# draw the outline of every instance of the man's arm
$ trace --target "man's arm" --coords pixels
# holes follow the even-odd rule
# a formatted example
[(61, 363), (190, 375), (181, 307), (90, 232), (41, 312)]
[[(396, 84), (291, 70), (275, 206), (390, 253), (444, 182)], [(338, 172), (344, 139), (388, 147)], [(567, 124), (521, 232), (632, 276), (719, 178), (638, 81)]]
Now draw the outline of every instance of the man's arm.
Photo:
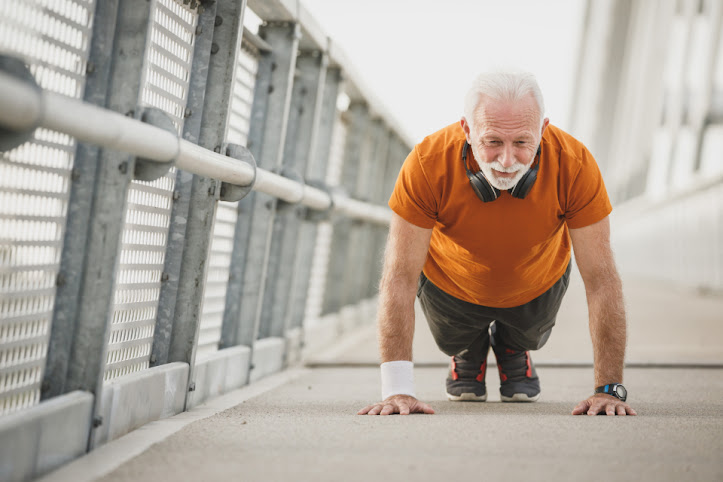
[[(571, 237), (577, 265), (585, 285), (589, 315), (589, 324), (594, 354), (595, 387), (613, 383), (622, 383), (626, 340), (626, 323), (621, 281), (616, 268), (610, 244), (610, 234), (609, 217), (584, 228), (570, 230)], [(577, 405), (572, 413), (576, 415), (587, 413), (592, 416), (602, 412), (611, 415), (636, 415), (635, 411), (628, 405), (615, 397), (605, 394), (596, 394)]]
[[(410, 223), (393, 213), (384, 258), (384, 264), (380, 286), (378, 322), (378, 337), (382, 362), (399, 361), (412, 361), (412, 344), (415, 326), (414, 309), (418, 279), (427, 256), (432, 230), (418, 227)], [(434, 413), (431, 407), (408, 395), (392, 395), (382, 402), (370, 405), (359, 411), (359, 414), (384, 415), (395, 413), (406, 414), (413, 412)]]

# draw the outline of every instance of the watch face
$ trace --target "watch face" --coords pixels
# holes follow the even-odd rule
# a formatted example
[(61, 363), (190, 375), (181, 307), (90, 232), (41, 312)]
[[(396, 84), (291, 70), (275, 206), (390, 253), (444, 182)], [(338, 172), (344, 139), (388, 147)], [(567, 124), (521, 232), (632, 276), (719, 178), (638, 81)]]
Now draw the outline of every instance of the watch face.
[(624, 386), (620, 385), (616, 385), (614, 389), (615, 393), (618, 397), (620, 400), (625, 401), (627, 397), (627, 392)]

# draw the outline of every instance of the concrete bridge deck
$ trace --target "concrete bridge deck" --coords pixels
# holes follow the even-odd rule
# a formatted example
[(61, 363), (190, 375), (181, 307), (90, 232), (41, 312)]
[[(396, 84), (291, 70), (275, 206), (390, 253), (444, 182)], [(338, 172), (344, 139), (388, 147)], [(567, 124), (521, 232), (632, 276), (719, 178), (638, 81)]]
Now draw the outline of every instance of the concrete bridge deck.
[(432, 416), (386, 417), (357, 416), (355, 411), (379, 397), (379, 377), (373, 328), (367, 326), (306, 366), (291, 369), (219, 398), (173, 418), (151, 423), (41, 479), (46, 481), (73, 480), (141, 481), (146, 480), (474, 480), (577, 480), (593, 478), (645, 481), (723, 481), (723, 298), (678, 289), (662, 284), (626, 279), (630, 331), (626, 382), (637, 417), (574, 417), (568, 413), (592, 388), (591, 354), (583, 292), (578, 279), (572, 283), (548, 346), (533, 355), (544, 388), (540, 402), (533, 404), (499, 404), (496, 370), (488, 370), (487, 384), (491, 399), (485, 403), (452, 403), (443, 396), (446, 358), (438, 353), (422, 320), (418, 325), (415, 347), (417, 394), (438, 412)]

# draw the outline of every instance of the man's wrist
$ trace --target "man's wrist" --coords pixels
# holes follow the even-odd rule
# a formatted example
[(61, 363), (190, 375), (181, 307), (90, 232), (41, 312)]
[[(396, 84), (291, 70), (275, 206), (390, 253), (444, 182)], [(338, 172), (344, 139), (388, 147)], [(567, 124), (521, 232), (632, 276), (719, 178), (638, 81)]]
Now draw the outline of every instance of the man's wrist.
[(596, 388), (593, 395), (598, 395), (600, 394), (612, 396), (622, 401), (626, 401), (627, 397), (627, 391), (623, 385), (619, 383), (611, 383)]
[(413, 362), (404, 360), (386, 362), (381, 364), (382, 400), (384, 400), (391, 396), (402, 394), (415, 397), (413, 371)]

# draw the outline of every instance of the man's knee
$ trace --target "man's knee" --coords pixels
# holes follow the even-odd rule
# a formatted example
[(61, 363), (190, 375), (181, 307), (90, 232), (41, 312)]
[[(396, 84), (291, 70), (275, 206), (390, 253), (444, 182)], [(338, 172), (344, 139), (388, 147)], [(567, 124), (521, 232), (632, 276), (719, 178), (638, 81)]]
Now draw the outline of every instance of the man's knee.
[(552, 326), (539, 337), (533, 340), (529, 344), (529, 348), (526, 348), (526, 350), (538, 350), (544, 346), (547, 342), (551, 334), (552, 328)]
[(556, 320), (554, 318), (543, 323), (533, 325), (524, 330), (511, 326), (495, 322), (495, 326), (493, 330), (493, 343), (502, 345), (518, 351), (538, 350), (546, 344), (550, 336)]
[(480, 329), (461, 336), (452, 337), (446, 336), (442, 333), (437, 336), (433, 335), (438, 348), (447, 356), (452, 356), (459, 355), (464, 352), (468, 351), (476, 353), (484, 351), (484, 347), (489, 347), (489, 336), (486, 328), (480, 328)]

